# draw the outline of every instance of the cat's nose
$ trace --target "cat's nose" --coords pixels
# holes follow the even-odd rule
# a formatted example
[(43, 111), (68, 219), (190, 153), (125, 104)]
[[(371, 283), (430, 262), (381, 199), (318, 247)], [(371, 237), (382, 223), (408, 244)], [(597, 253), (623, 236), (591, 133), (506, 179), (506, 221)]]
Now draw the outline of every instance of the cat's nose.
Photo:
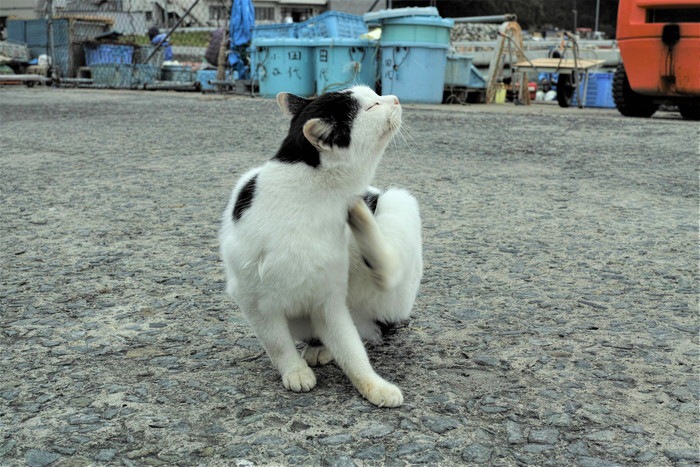
[(393, 101), (395, 105), (400, 105), (400, 101), (399, 101), (398, 97), (394, 96), (393, 97)]

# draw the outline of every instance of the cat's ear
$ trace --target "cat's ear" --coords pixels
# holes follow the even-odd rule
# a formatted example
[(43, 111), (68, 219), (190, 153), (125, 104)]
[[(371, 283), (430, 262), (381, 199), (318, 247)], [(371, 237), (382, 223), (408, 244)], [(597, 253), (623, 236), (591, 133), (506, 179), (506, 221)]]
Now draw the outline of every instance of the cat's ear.
[(315, 118), (307, 121), (303, 127), (303, 134), (311, 144), (319, 150), (331, 150), (331, 145), (326, 142), (333, 129), (332, 125), (331, 125), (319, 118)]
[(280, 108), (286, 115), (293, 117), (303, 110), (312, 100), (301, 97), (290, 93), (281, 92), (277, 94), (277, 101)]

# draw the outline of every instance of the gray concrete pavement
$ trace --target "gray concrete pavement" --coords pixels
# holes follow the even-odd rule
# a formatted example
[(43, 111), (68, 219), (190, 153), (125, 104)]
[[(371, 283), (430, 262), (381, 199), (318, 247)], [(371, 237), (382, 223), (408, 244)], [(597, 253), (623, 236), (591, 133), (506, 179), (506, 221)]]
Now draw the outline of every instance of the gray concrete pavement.
[(238, 310), (225, 298), (217, 242), (218, 220), (237, 175), (272, 156), (286, 131), (286, 121), (272, 100), (188, 94), (0, 88), (0, 465), (445, 465), (696, 465), (700, 460), (698, 434), (700, 383), (698, 376), (698, 125), (662, 112), (651, 119), (624, 119), (613, 110), (563, 109), (551, 106), (405, 106), (405, 131), (384, 157), (375, 185), (406, 187), (418, 197), (424, 221), (425, 275), (412, 320), (385, 343), (368, 349), (377, 371), (403, 388), (406, 403), (396, 410), (377, 409), (362, 399), (335, 365), (316, 370), (318, 385), (310, 394), (288, 393)]

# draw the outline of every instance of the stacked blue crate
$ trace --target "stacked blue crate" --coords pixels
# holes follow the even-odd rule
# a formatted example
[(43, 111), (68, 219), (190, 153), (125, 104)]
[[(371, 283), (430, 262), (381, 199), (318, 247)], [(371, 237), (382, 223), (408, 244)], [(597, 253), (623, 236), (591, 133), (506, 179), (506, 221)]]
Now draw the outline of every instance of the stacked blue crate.
[[(613, 73), (590, 73), (586, 90), (585, 103), (585, 107), (598, 108), (616, 108), (612, 96), (612, 89)], [(578, 105), (578, 100), (577, 93), (574, 93), (572, 105)], [(580, 86), (580, 92), (583, 97), (583, 81)]]

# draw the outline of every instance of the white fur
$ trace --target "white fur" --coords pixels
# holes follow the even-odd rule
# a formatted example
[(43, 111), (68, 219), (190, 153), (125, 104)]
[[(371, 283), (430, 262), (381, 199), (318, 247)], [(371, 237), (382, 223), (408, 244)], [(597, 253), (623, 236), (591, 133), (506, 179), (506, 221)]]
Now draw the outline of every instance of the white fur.
[[(317, 382), (309, 365), (325, 364), (334, 359), (365, 398), (377, 406), (400, 406), (404, 398), (399, 388), (376, 375), (369, 362), (362, 339), (377, 339), (380, 333), (375, 321), (398, 322), (408, 318), (422, 274), (421, 243), (421, 224), (416, 200), (404, 190), (391, 189), (379, 197), (375, 217), (359, 198), (365, 193), (387, 144), (400, 124), (401, 108), (394, 96), (378, 96), (367, 87), (355, 87), (351, 91), (362, 106), (353, 124), (350, 148), (329, 147), (323, 140), (330, 130), (327, 122), (312, 118), (304, 126), (304, 135), (319, 150), (321, 166), (314, 168), (302, 163), (284, 163), (273, 160), (244, 174), (234, 189), (224, 214), (220, 233), (221, 251), (227, 279), (227, 292), (245, 314), (282, 378), (285, 387), (294, 391), (309, 391)], [(239, 193), (247, 181), (257, 174), (256, 188), (251, 207), (234, 223), (231, 214)], [(296, 350), (294, 339), (311, 338), (319, 338), (326, 348), (307, 348), (302, 358)], [(283, 94), (277, 100), (286, 112), (287, 96)], [(373, 265), (371, 270), (364, 263), (363, 257)]]

